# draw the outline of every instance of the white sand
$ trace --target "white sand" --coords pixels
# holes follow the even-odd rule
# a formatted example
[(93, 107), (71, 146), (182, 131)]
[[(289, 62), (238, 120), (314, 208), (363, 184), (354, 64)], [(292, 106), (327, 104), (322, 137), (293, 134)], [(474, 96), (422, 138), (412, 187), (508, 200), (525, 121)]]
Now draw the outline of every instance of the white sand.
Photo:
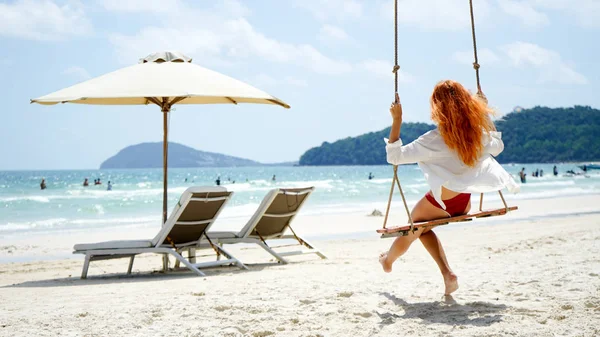
[[(136, 260), (133, 276), (114, 275), (126, 271), (127, 259), (92, 262), (88, 280), (79, 280), (83, 257), (67, 259), (0, 264), (0, 336), (155, 336), (443, 336), (515, 335), (520, 336), (600, 336), (600, 196), (589, 196), (534, 201), (519, 201), (520, 211), (506, 216), (437, 228), (452, 267), (459, 277), (460, 288), (452, 298), (444, 298), (442, 278), (434, 262), (419, 242), (397, 261), (391, 274), (383, 273), (377, 259), (378, 254), (389, 247), (393, 239), (379, 239), (374, 230), (381, 225), (382, 217), (366, 217), (367, 209), (354, 214), (319, 216), (297, 216), (296, 228), (310, 237), (320, 233), (331, 236), (329, 240), (312, 240), (330, 258), (324, 261), (313, 255), (288, 258), (294, 262), (286, 266), (275, 264), (267, 253), (255, 247), (229, 245), (231, 253), (249, 264), (250, 272), (233, 268), (220, 268), (207, 271), (208, 277), (198, 277), (186, 271), (163, 274), (150, 272), (160, 268), (160, 256), (144, 255)], [(6, 238), (0, 241), (0, 258), (28, 258), (35, 256), (67, 256), (73, 243), (112, 239), (152, 237), (156, 229), (146, 228), (105, 233), (72, 233), (59, 237), (36, 237), (28, 241)], [(406, 221), (400, 208), (396, 207), (391, 223)]]

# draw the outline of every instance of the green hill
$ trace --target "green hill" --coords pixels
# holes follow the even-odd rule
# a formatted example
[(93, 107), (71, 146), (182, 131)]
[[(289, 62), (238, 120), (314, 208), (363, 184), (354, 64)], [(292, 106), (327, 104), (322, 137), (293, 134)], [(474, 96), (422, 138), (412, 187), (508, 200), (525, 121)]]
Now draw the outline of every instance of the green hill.
[[(531, 109), (526, 109), (508, 114), (496, 122), (497, 129), (502, 132), (505, 149), (497, 158), (500, 162), (514, 162), (523, 163), (536, 162), (595, 161), (600, 160), (600, 110), (594, 109), (588, 106), (577, 106), (570, 108), (550, 108), (537, 106)], [(300, 158), (299, 165), (382, 165), (387, 164), (383, 138), (389, 136), (389, 127), (380, 131), (368, 133), (357, 137), (349, 137), (332, 143), (324, 142), (321, 146), (313, 148), (305, 152)], [(403, 123), (401, 135), (402, 141), (406, 144), (412, 141), (422, 134), (434, 128), (433, 124), (417, 123)]]

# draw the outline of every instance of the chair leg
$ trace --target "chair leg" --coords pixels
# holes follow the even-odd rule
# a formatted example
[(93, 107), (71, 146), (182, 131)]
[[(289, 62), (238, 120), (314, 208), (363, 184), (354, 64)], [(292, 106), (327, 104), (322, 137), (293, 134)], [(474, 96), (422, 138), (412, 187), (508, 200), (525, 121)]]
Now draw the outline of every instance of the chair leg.
[[(220, 243), (220, 241), (217, 245), (218, 247), (223, 248), (223, 243)], [(219, 261), (221, 259), (220, 255), (217, 255), (217, 261)]]
[(260, 241), (258, 241), (257, 244), (263, 248), (280, 262), (283, 264), (288, 264), (288, 261), (278, 254), (264, 243)]
[(91, 257), (88, 253), (87, 255), (86, 253), (84, 263), (81, 276), (81, 279), (86, 279), (90, 262)]
[(132, 268), (134, 261), (135, 255), (132, 255), (130, 258), (130, 260), (127, 273), (129, 275), (131, 274)]
[(219, 251), (229, 259), (232, 260), (234, 260), (237, 266), (242, 269), (248, 270), (248, 267), (239, 260), (233, 256), (223, 248), (223, 244), (221, 244), (216, 246)]
[[(180, 266), (180, 261), (178, 260), (176, 260), (174, 264), (173, 270), (174, 269), (178, 269)], [(183, 254), (183, 250), (179, 250), (178, 252), (177, 250), (178, 254), (182, 255)]]
[(327, 255), (326, 257), (322, 252), (321, 253), (318, 249), (314, 248), (314, 246), (308, 242), (306, 240), (302, 239), (303, 244), (310, 249), (314, 250), (317, 255), (323, 259), (327, 259)]
[(188, 268), (200, 276), (204, 276), (206, 275), (195, 266), (189, 262), (181, 255), (176, 251), (174, 250), (170, 252), (176, 259), (182, 263)]
[(163, 254), (163, 271), (166, 272), (168, 271), (169, 260), (168, 255), (169, 254)]
[(188, 260), (191, 262), (189, 263), (195, 264), (196, 262), (196, 248), (189, 248), (188, 251)]

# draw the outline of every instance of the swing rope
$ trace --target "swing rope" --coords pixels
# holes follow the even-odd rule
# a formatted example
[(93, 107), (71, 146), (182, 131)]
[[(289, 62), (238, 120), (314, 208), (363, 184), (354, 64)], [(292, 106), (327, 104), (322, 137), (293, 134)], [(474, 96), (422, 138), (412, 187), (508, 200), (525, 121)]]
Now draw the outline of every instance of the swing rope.
[(474, 60), (473, 67), (475, 69), (476, 77), (477, 91), (477, 95), (482, 99), (487, 102), (487, 99), (481, 89), (480, 81), (480, 77), (479, 73), (480, 65), (478, 62), (477, 47), (476, 40), (475, 27), (474, 14), (472, 0), (469, 0), (470, 14), (473, 45), (474, 56)]
[[(393, 169), (394, 173), (387, 206), (383, 226), (384, 230), (386, 227), (392, 198), (395, 186), (397, 184), (400, 192), (407, 215), (409, 220), (410, 226), (410, 232), (414, 231), (414, 223), (403, 192), (397, 172), (398, 170), (398, 166), (394, 164)], [(394, 78), (394, 85), (395, 97), (398, 93), (398, 72), (400, 68), (398, 61), (398, 2), (399, 1), (395, 0), (394, 5), (394, 59), (395, 63), (393, 68)]]

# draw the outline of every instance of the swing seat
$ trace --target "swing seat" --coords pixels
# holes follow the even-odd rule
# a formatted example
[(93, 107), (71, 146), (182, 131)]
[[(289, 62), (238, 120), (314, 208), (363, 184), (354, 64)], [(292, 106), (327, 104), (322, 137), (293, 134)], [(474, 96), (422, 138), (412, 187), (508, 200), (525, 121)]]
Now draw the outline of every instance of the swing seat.
[[(472, 213), (453, 217), (439, 219), (423, 222), (414, 223), (413, 230), (435, 226), (446, 225), (450, 223), (471, 221), (475, 218), (480, 218), (498, 216), (507, 214), (507, 211), (514, 211), (518, 209), (517, 205), (509, 207)], [(378, 229), (377, 233), (381, 234), (382, 238), (401, 236), (408, 236), (411, 230), (411, 225), (402, 226)]]

